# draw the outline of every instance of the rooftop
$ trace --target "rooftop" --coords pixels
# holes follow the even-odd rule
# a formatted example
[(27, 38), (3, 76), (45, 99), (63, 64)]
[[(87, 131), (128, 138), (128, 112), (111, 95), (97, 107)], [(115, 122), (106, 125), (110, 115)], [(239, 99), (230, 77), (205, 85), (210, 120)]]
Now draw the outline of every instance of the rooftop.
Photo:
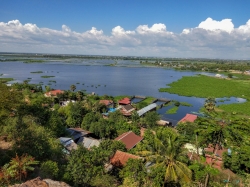
[(115, 138), (115, 140), (123, 142), (126, 146), (127, 150), (130, 150), (131, 149), (143, 139), (144, 138), (137, 135), (131, 131), (124, 133), (119, 136), (120, 137)]
[(157, 104), (155, 103), (153, 103), (143, 108), (138, 111), (137, 112), (139, 116), (141, 116), (147, 112), (157, 107)]
[(188, 122), (194, 122), (197, 118), (199, 116), (192, 114), (185, 114), (187, 115), (178, 122), (181, 122), (183, 123)]
[(131, 154), (117, 150), (115, 154), (111, 159), (110, 161), (112, 165), (119, 167), (126, 165), (127, 161), (130, 159), (142, 159), (141, 157)]

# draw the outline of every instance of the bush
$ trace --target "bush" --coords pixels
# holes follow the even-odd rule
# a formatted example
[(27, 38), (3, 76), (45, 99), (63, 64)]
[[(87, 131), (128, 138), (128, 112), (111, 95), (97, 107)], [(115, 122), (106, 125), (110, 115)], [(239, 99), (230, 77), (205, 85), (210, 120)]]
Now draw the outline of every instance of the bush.
[(42, 178), (56, 178), (58, 176), (59, 170), (58, 165), (57, 163), (50, 160), (48, 161), (46, 161), (42, 163), (40, 169), (40, 173)]

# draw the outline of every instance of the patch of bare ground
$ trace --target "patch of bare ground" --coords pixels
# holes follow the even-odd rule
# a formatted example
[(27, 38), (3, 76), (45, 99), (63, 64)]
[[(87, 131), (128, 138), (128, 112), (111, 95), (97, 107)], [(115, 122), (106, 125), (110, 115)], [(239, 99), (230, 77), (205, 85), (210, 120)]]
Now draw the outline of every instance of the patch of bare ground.
[(10, 150), (12, 146), (11, 142), (8, 142), (7, 140), (7, 136), (0, 136), (0, 152), (2, 149), (2, 151), (6, 150)]
[(38, 176), (37, 178), (27, 181), (24, 183), (20, 184), (16, 184), (10, 187), (71, 187), (67, 184), (63, 182), (55, 181), (54, 181), (50, 179), (43, 179), (43, 180), (39, 177)]

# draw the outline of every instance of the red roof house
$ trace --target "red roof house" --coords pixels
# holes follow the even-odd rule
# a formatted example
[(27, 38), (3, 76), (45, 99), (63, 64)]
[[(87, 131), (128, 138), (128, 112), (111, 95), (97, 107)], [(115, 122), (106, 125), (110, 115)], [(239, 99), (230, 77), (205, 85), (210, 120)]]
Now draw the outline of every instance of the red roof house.
[(192, 122), (194, 122), (197, 118), (199, 116), (191, 114), (186, 114), (186, 116), (179, 121), (179, 123)]
[(44, 97), (49, 97), (58, 96), (56, 95), (61, 94), (65, 92), (61, 90), (52, 90), (48, 92), (47, 91), (44, 95), (46, 96)]
[(124, 98), (123, 99), (118, 101), (119, 105), (127, 105), (131, 103), (130, 99), (126, 97)]
[(115, 140), (123, 142), (126, 146), (127, 150), (130, 150), (131, 149), (143, 139), (144, 138), (137, 135), (131, 131), (124, 133), (119, 136), (120, 137), (115, 138)]
[(125, 166), (128, 160), (131, 159), (141, 159), (143, 158), (132, 154), (131, 154), (117, 150), (113, 157), (110, 159), (110, 163), (114, 166), (121, 167)]
[(114, 104), (112, 100), (100, 100), (99, 103), (102, 104), (103, 104), (108, 107), (113, 107), (113, 103)]

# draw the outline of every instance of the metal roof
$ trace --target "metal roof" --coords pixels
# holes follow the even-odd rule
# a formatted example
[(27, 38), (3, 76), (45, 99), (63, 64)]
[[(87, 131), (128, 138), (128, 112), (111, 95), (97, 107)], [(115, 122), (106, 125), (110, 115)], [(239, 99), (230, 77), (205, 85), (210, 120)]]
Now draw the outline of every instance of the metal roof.
[(141, 116), (147, 112), (157, 107), (157, 104), (155, 103), (153, 103), (143, 108), (138, 111), (137, 112), (139, 116)]

